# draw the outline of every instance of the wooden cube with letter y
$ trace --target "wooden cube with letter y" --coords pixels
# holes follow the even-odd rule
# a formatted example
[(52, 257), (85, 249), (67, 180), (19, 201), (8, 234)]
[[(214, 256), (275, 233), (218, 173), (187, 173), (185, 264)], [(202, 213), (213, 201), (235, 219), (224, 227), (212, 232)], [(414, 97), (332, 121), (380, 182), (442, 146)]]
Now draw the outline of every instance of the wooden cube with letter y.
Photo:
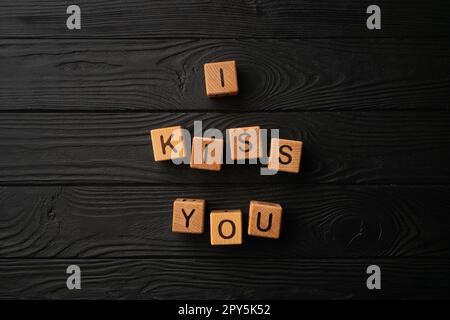
[(282, 139), (272, 138), (271, 143), (270, 152), (268, 165), (268, 169), (278, 171), (293, 173), (298, 173), (300, 170), (300, 163), (301, 159), (303, 142), (302, 141)]
[(249, 215), (248, 234), (254, 236), (264, 237), (278, 239), (280, 235), (282, 212), (282, 208), (280, 204), (274, 203), (258, 201), (250, 201)]
[(175, 126), (173, 127), (160, 128), (151, 130), (151, 138), (153, 150), (153, 153), (155, 161), (162, 161), (178, 159), (185, 157), (185, 138), (183, 130), (181, 126)]
[(190, 233), (199, 234), (204, 232), (204, 222), (205, 204), (205, 200), (199, 199), (176, 199), (173, 204), (173, 213), (172, 228), (172, 232), (186, 233)]
[(210, 227), (211, 245), (235, 245), (242, 244), (242, 214), (241, 210), (217, 210), (211, 212), (210, 217)]

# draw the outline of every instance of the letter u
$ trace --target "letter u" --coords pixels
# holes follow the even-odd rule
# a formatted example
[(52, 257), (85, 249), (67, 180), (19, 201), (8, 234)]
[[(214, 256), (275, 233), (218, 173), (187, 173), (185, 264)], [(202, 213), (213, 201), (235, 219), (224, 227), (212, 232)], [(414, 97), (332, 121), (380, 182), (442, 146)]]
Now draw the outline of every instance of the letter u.
[(272, 213), (269, 213), (269, 219), (268, 224), (266, 228), (261, 227), (261, 212), (258, 211), (257, 216), (257, 227), (260, 231), (265, 232), (269, 231), (271, 229), (272, 225)]

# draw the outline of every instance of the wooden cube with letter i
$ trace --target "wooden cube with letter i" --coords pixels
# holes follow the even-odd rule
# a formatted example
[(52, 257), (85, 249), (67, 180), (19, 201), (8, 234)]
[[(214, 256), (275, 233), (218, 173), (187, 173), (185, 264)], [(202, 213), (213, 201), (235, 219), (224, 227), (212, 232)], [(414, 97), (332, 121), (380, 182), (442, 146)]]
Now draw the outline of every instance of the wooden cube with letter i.
[(223, 148), (224, 144), (223, 139), (202, 137), (194, 137), (192, 141), (192, 149), (190, 161), (190, 167), (194, 169), (206, 170), (215, 171), (220, 171), (223, 161)]
[(208, 97), (218, 97), (230, 95), (237, 95), (238, 91), (237, 70), (235, 61), (226, 61), (220, 62), (208, 63), (204, 65), (204, 72), (205, 78), (206, 92)]
[(175, 126), (173, 127), (160, 128), (151, 130), (151, 138), (153, 150), (153, 153), (155, 161), (163, 161), (184, 158), (186, 155), (185, 139), (184, 132), (181, 126)]
[(217, 210), (211, 212), (210, 217), (210, 229), (211, 245), (235, 245), (242, 244), (242, 214), (241, 210)]
[(254, 236), (264, 237), (278, 239), (280, 235), (282, 212), (282, 208), (280, 204), (274, 203), (258, 201), (250, 201), (249, 215), (248, 234)]
[(204, 232), (205, 200), (199, 199), (176, 199), (173, 204), (173, 213), (172, 228), (172, 232), (200, 234)]

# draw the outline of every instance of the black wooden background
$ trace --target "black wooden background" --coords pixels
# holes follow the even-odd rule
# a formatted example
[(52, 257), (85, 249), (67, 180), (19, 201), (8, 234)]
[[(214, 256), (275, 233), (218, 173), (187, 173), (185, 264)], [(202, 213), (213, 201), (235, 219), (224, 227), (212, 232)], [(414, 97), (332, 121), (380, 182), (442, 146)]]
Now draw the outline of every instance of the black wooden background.
[[(250, 298), (450, 298), (450, 1), (369, 1), (357, 0), (218, 0), (214, 1), (82, 0), (74, 2), (55, 0), (9, 0), (0, 2), (0, 298)], [(298, 175), (259, 176), (259, 166), (225, 166), (220, 173), (196, 171), (166, 163), (154, 163), (148, 132), (154, 128), (178, 124), (192, 129), (194, 120), (203, 120), (206, 127), (224, 128), (252, 125), (280, 129), (283, 138), (304, 140), (302, 172)], [(241, 208), (246, 213), (251, 199), (279, 202), (284, 206), (282, 237), (276, 241), (245, 236), (242, 247), (210, 247), (208, 232), (198, 237), (171, 233), (171, 203), (177, 196), (206, 198), (208, 209)], [(237, 97), (207, 99), (204, 88), (203, 63), (230, 59), (238, 61), (240, 93)], [(377, 263), (382, 269), (382, 291), (369, 291), (366, 287), (366, 266)], [(82, 30), (69, 32), (66, 27), (66, 7), (77, 3), (82, 9)], [(382, 30), (369, 31), (366, 27), (366, 9), (372, 3), (382, 7)], [(76, 263), (82, 268), (82, 291), (66, 289), (66, 267)]]

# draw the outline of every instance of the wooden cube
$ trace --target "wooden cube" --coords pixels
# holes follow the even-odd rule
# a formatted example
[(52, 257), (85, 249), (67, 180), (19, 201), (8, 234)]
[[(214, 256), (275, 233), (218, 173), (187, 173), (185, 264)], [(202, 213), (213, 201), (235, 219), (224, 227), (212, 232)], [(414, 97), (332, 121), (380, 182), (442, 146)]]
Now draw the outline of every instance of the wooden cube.
[(211, 245), (233, 245), (242, 244), (242, 214), (241, 210), (218, 210), (216, 211), (212, 211), (210, 217), (210, 229)]
[(260, 126), (254, 126), (252, 127), (232, 128), (227, 130), (228, 132), (231, 150), (231, 159), (234, 160), (259, 159), (262, 155), (262, 151), (260, 133)]
[(194, 137), (192, 143), (192, 149), (190, 161), (190, 167), (196, 169), (215, 171), (220, 171), (223, 160), (223, 145), (224, 143), (222, 139), (209, 138), (199, 137)]
[(282, 213), (282, 208), (280, 204), (275, 203), (256, 201), (250, 201), (249, 215), (248, 234), (254, 236), (264, 237), (278, 239), (280, 234), (281, 223)]
[(269, 170), (275, 170), (293, 173), (298, 173), (300, 169), (300, 164), (302, 149), (303, 142), (301, 141), (281, 139), (271, 139), (271, 145), (268, 166)]
[(204, 65), (204, 72), (205, 78), (206, 92), (208, 97), (217, 97), (230, 95), (237, 95), (238, 93), (237, 70), (235, 61), (225, 61), (223, 62), (208, 63)]
[(170, 127), (155, 129), (151, 130), (151, 138), (153, 150), (154, 157), (155, 161), (163, 161), (175, 159), (179, 159), (185, 157), (185, 138), (183, 132), (182, 126), (173, 126), (175, 127)]
[(200, 234), (204, 232), (205, 200), (199, 199), (176, 199), (173, 204), (173, 213), (172, 228), (172, 232), (183, 233), (189, 233)]

